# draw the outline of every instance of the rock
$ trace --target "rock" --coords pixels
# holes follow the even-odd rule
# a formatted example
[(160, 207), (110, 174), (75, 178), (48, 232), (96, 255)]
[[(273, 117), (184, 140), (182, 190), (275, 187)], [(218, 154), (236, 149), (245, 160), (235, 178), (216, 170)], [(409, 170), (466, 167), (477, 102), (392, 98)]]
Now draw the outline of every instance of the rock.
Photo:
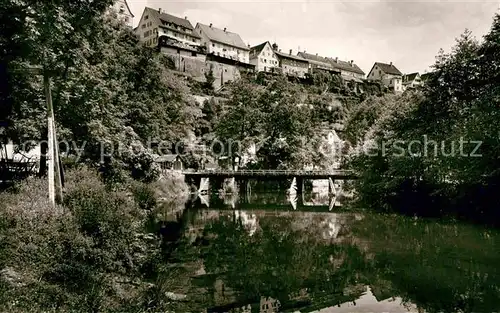
[(16, 272), (13, 268), (7, 267), (0, 271), (0, 277), (4, 280), (11, 285), (15, 287), (21, 287), (26, 285), (26, 284), (22, 282), (22, 278), (20, 274)]
[(170, 292), (166, 292), (165, 295), (168, 299), (175, 301), (182, 301), (186, 299), (188, 297), (185, 295), (181, 294), (177, 294)]

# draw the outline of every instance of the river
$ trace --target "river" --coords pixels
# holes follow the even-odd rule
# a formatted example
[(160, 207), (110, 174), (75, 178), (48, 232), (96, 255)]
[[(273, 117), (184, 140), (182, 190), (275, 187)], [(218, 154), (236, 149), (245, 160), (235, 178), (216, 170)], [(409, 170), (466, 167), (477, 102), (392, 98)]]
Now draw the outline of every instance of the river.
[(337, 312), (493, 312), (500, 308), (500, 233), (495, 230), (456, 222), (420, 219), (399, 216), (350, 211), (332, 204), (332, 199), (322, 192), (308, 190), (304, 196), (304, 204), (298, 209), (285, 191), (266, 191), (260, 190), (243, 200), (235, 196), (207, 195), (193, 199), (186, 208), (170, 215), (170, 225), (179, 231), (170, 248), (168, 278), (170, 295), (179, 312)]

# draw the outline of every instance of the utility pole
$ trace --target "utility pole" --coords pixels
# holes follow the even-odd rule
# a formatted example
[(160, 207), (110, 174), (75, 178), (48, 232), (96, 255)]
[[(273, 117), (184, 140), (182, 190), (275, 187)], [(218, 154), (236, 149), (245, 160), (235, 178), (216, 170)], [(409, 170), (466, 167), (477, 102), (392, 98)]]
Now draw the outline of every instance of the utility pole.
[(53, 118), (52, 99), (50, 85), (50, 78), (45, 71), (43, 74), (43, 80), (46, 99), (47, 105), (47, 115), (48, 137), (48, 150), (47, 154), (48, 166), (48, 184), (49, 200), (52, 206), (55, 206), (55, 186), (54, 175), (55, 177), (54, 168), (54, 129)]
[(43, 75), (43, 82), (47, 108), (48, 147), (47, 155), (48, 167), (48, 182), (49, 200), (52, 206), (55, 206), (56, 200), (59, 204), (63, 201), (62, 184), (62, 166), (60, 162), (59, 150), (55, 128), (55, 122), (52, 99), (50, 74), (48, 70), (39, 66), (33, 66), (28, 69), (28, 72), (34, 75)]

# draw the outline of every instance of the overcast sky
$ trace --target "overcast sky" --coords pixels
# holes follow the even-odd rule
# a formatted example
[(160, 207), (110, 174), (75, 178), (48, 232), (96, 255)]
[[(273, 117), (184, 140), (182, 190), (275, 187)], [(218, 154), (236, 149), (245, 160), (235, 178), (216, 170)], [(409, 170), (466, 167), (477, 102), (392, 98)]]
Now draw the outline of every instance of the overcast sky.
[(256, 45), (265, 41), (276, 42), (283, 52), (293, 48), (294, 55), (299, 50), (345, 60), (354, 60), (367, 75), (375, 61), (388, 63), (392, 61), (402, 73), (425, 72), (434, 62), (434, 58), (440, 48), (449, 51), (455, 39), (468, 27), (479, 40), (489, 30), (494, 15), (500, 7), (500, 1), (398, 1), (366, 1), (344, 2), (328, 0), (303, 1), (264, 1), (260, 0), (248, 1), (206, 1), (128, 0), (134, 15), (134, 22), (138, 24), (145, 5), (156, 9), (161, 8), (171, 14), (181, 17), (187, 16), (194, 27), (198, 21), (205, 24), (213, 23), (214, 26), (238, 33), (247, 44)]

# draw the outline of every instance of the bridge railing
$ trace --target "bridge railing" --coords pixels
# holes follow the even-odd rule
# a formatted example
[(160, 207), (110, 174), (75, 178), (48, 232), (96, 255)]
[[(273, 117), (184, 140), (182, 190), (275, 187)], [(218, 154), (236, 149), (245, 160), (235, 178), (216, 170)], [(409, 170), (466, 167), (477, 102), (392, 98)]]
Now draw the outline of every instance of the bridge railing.
[(294, 175), (303, 176), (312, 175), (310, 176), (323, 175), (327, 176), (330, 175), (349, 175), (354, 174), (350, 171), (346, 170), (245, 170), (219, 170), (221, 169), (215, 170), (185, 171), (183, 172), (186, 174), (202, 174), (235, 175)]

